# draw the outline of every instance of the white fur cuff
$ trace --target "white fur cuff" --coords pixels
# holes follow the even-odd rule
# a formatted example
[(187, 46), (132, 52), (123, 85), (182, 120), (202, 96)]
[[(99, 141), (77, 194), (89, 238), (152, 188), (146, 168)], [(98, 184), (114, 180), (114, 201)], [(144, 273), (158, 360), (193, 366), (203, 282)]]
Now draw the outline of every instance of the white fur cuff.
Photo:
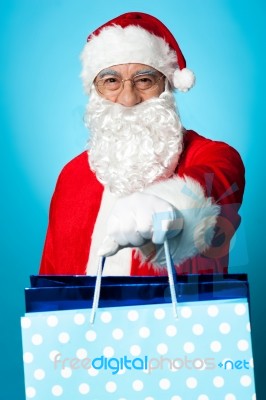
[[(179, 265), (187, 259), (193, 257), (209, 248), (214, 234), (214, 229), (221, 207), (214, 203), (211, 198), (207, 198), (201, 185), (195, 180), (189, 177), (185, 176), (182, 178), (178, 177), (166, 180), (152, 185), (146, 188), (144, 192), (155, 195), (175, 206), (182, 214), (184, 219), (184, 227), (181, 234), (169, 240), (170, 249), (175, 265)], [(156, 253), (150, 262), (160, 267), (165, 267), (165, 258), (163, 246), (156, 247)], [(145, 259), (149, 257), (154, 250), (154, 246), (147, 245), (140, 249)]]

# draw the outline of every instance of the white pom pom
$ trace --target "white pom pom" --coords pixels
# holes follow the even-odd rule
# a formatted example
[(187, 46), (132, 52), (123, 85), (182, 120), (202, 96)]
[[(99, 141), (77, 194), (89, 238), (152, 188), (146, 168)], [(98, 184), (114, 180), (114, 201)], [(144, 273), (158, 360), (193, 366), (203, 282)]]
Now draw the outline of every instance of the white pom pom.
[(174, 71), (173, 77), (173, 81), (174, 87), (178, 89), (179, 91), (186, 92), (194, 86), (195, 82), (195, 77), (194, 73), (190, 70), (186, 68), (181, 69), (183, 70), (178, 69)]

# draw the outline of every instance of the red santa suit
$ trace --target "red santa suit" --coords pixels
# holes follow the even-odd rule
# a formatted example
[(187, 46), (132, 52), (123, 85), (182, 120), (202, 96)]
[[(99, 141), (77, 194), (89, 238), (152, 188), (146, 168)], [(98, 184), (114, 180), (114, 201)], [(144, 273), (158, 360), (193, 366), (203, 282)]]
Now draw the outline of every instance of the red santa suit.
[[(242, 201), (244, 188), (244, 167), (241, 159), (237, 151), (225, 143), (209, 140), (192, 131), (186, 131), (184, 135), (184, 142), (183, 151), (176, 168), (174, 177), (151, 185), (144, 191), (155, 195), (170, 202), (185, 215), (183, 230), (176, 243), (178, 257), (176, 270), (178, 274), (195, 273), (226, 273), (228, 268), (230, 240), (240, 223), (240, 217), (238, 211)], [(104, 222), (108, 205), (102, 203), (106, 193), (104, 187), (98, 181), (88, 165), (88, 152), (83, 152), (64, 167), (59, 177), (51, 203), (48, 229), (40, 269), (40, 274), (87, 274), (95, 274), (92, 265), (97, 263), (95, 255), (91, 257), (92, 247), (100, 245), (100, 240), (104, 238), (105, 226)], [(131, 265), (120, 265), (120, 275), (164, 275), (166, 270), (155, 268), (150, 261), (145, 263), (140, 255), (133, 249), (123, 249), (126, 254), (120, 261)], [(206, 234), (215, 224), (215, 234), (211, 243), (207, 243)], [(109, 267), (108, 274), (117, 274), (116, 268)], [(187, 211), (193, 209), (193, 218), (186, 218)], [(147, 256), (145, 248), (142, 253)], [(217, 209), (220, 214), (217, 218)]]
[[(244, 168), (239, 154), (227, 144), (206, 139), (191, 130), (184, 133), (182, 155), (169, 171), (174, 171), (172, 177), (144, 185), (143, 194), (156, 196), (181, 213), (183, 220), (183, 227), (180, 234), (169, 239), (170, 249), (178, 274), (227, 272), (230, 240), (241, 221), (238, 212), (242, 200), (244, 187)], [(59, 177), (51, 203), (48, 230), (40, 270), (40, 274), (95, 274), (97, 267), (97, 252), (106, 236), (107, 220), (113, 205), (118, 203), (107, 187), (103, 187), (89, 167), (88, 153), (84, 152), (65, 166)], [(82, 65), (81, 75), (85, 91), (90, 95), (96, 78), (104, 69), (121, 64), (135, 63), (150, 67), (161, 73), (169, 87), (185, 92), (193, 87), (195, 79), (193, 72), (186, 67), (186, 61), (175, 38), (165, 25), (155, 17), (144, 13), (132, 12), (117, 17), (95, 30), (88, 38), (81, 55)], [(116, 275), (148, 275), (165, 274), (164, 268), (155, 268), (163, 265), (163, 247), (148, 241), (137, 251), (127, 247), (107, 258), (105, 274)]]

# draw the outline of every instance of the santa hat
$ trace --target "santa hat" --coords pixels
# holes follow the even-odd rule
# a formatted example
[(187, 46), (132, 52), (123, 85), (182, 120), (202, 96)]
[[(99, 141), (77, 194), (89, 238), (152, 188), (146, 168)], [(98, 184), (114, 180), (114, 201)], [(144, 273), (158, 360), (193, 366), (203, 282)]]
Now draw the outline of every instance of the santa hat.
[(90, 34), (81, 56), (83, 68), (81, 74), (86, 92), (89, 94), (93, 81), (100, 71), (111, 66), (130, 63), (138, 63), (148, 65), (159, 71), (166, 76), (172, 87), (184, 92), (188, 91), (195, 84), (195, 77), (193, 72), (186, 67), (186, 61), (175, 38), (166, 26), (156, 18), (148, 14), (137, 12), (130, 12), (119, 16), (106, 23)]

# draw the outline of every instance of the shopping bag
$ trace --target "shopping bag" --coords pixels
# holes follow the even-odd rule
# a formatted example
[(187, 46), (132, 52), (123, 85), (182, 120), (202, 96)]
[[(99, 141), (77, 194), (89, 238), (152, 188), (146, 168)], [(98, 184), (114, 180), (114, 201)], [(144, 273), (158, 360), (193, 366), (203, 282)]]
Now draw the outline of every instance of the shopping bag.
[[(254, 371), (250, 330), (248, 284), (246, 275), (181, 276), (175, 286), (177, 305), (177, 316), (173, 312), (173, 298), (167, 278), (133, 278), (125, 278), (125, 289), (122, 277), (107, 277), (102, 279), (100, 298), (93, 324), (91, 318), (95, 285), (95, 278), (83, 277), (31, 277), (32, 287), (26, 290), (26, 308), (34, 310), (25, 314), (21, 321), (22, 331), (26, 399), (46, 400), (58, 398), (65, 400), (77, 400), (87, 398), (94, 400), (153, 400), (249, 400), (255, 400)], [(50, 310), (42, 311), (46, 293)], [(85, 307), (73, 309), (66, 308), (81, 304)], [(83, 297), (86, 290), (91, 294), (89, 298)], [(81, 290), (82, 301), (77, 298)], [(156, 302), (151, 302), (154, 294)], [(56, 309), (56, 300), (60, 306)]]

